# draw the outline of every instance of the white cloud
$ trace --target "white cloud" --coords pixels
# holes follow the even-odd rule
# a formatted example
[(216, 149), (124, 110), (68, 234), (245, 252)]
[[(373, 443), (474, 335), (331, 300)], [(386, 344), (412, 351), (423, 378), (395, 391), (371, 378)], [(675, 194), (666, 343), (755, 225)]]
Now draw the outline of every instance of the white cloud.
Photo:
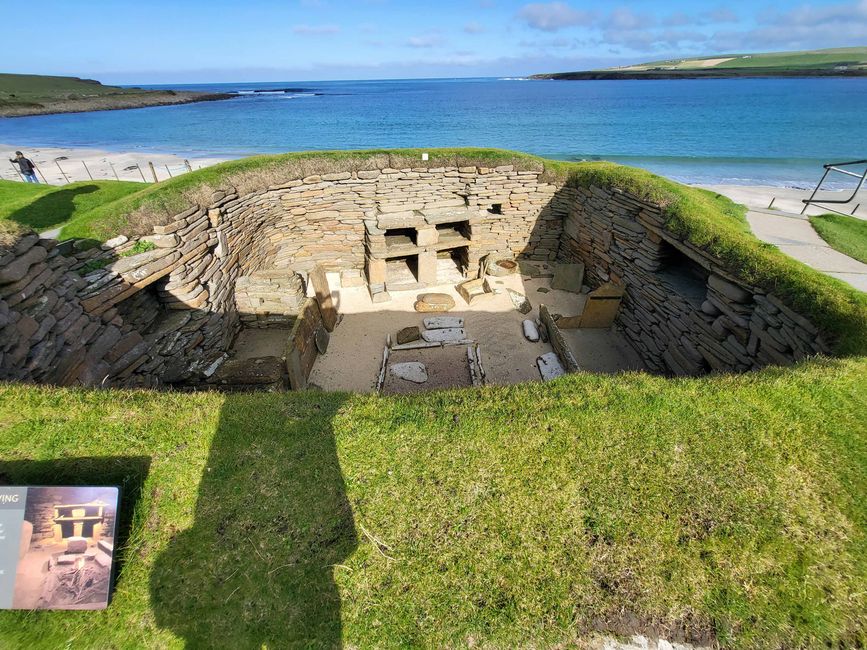
[(574, 9), (564, 2), (551, 2), (549, 3), (532, 3), (524, 5), (518, 12), (518, 17), (530, 27), (543, 31), (554, 32), (564, 28), (580, 25), (587, 25), (592, 22), (593, 14), (587, 12)]
[(639, 15), (624, 7), (620, 7), (613, 10), (606, 21), (606, 25), (609, 29), (624, 30), (636, 30), (651, 27), (655, 24), (655, 20), (652, 16), (644, 15)]
[(711, 43), (721, 50), (753, 50), (757, 51), (838, 47), (863, 43), (867, 32), (867, 0), (822, 6), (803, 5), (784, 12), (765, 12), (758, 17), (759, 27), (745, 31), (722, 31), (713, 35)]
[(476, 22), (470, 22), (465, 25), (463, 29), (464, 32), (470, 34), (477, 34), (482, 33), (486, 30), (480, 23)]
[(443, 44), (444, 40), (440, 34), (435, 33), (426, 34), (413, 36), (408, 38), (405, 44), (409, 47), (416, 48), (432, 48)]
[(301, 24), (293, 26), (292, 30), (295, 34), (304, 35), (332, 35), (340, 32), (340, 27), (337, 25), (313, 25)]

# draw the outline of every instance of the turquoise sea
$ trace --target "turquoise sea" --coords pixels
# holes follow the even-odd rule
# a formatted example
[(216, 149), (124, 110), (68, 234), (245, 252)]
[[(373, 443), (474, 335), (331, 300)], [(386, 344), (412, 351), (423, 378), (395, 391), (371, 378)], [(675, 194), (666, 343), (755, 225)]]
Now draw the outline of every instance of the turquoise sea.
[(239, 95), (228, 101), (130, 110), (0, 119), (0, 142), (21, 146), (57, 146), (169, 152), (191, 157), (217, 154), (232, 156), (299, 150), (472, 146), (507, 148), (560, 159), (606, 159), (642, 167), (687, 182), (806, 186), (816, 183), (823, 163), (867, 158), (867, 79), (787, 79), (591, 81), (537, 81), (506, 79), (456, 79), (208, 84), (172, 88), (233, 92)]

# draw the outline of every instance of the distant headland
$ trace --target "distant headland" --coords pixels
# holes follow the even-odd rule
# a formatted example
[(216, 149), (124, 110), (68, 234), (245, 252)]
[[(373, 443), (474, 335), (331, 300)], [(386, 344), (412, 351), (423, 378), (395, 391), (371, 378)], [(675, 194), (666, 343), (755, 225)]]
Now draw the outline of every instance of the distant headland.
[(180, 104), (228, 99), (237, 96), (232, 94), (166, 90), (149, 90), (103, 85), (98, 81), (73, 77), (10, 74), (0, 73), (0, 117), (11, 117), (35, 115), (123, 109)]
[(820, 50), (767, 53), (717, 55), (693, 58), (673, 59), (598, 70), (537, 74), (529, 77), (533, 79), (576, 80), (672, 79), (790, 77), (867, 77), (867, 47), (851, 47)]

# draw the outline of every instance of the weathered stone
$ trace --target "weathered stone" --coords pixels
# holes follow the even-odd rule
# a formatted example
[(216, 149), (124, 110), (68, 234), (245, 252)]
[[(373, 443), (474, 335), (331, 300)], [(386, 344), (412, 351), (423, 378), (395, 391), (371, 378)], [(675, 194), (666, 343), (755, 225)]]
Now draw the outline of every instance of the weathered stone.
[(462, 328), (464, 325), (464, 319), (460, 317), (452, 317), (445, 316), (441, 317), (428, 317), (423, 319), (424, 327), (427, 329)]
[(47, 252), (42, 246), (34, 246), (23, 254), (16, 258), (5, 266), (0, 269), (0, 285), (15, 282), (23, 278), (26, 274), (32, 265), (42, 261), (47, 257)]
[(420, 329), (416, 326), (412, 326), (403, 328), (396, 333), (396, 340), (398, 344), (404, 344), (419, 340), (420, 336)]
[(316, 329), (314, 336), (314, 339), (317, 350), (320, 354), (326, 354), (330, 340), (330, 335), (324, 327)]
[(730, 300), (740, 303), (746, 303), (752, 301), (752, 293), (737, 285), (717, 275), (713, 274), (708, 277), (708, 285)]
[(110, 250), (118, 247), (128, 242), (129, 238), (123, 235), (118, 236), (107, 240), (99, 247), (103, 250)]
[(87, 549), (87, 538), (72, 536), (67, 538), (66, 537), (67, 547), (66, 552), (70, 554), (79, 554), (84, 553)]
[(539, 330), (535, 322), (526, 318), (522, 323), (523, 334), (528, 341), (533, 342), (538, 342), (540, 339), (540, 335)]
[(281, 383), (284, 370), (284, 362), (278, 357), (270, 356), (238, 360), (234, 359), (227, 360), (219, 366), (210, 378), (211, 383), (229, 386), (244, 386), (271, 385)]
[(405, 362), (403, 363), (396, 363), (390, 366), (389, 371), (392, 375), (404, 380), (419, 384), (424, 383), (429, 379), (425, 365), (419, 362)]
[(612, 325), (619, 309), (624, 293), (624, 288), (609, 282), (588, 294), (584, 309), (581, 315), (580, 328), (606, 328)]
[(551, 288), (576, 293), (580, 293), (584, 278), (585, 266), (581, 263), (573, 264), (557, 264), (554, 269), (554, 276), (551, 283)]
[(490, 257), (486, 267), (486, 273), (495, 277), (501, 277), (513, 274), (517, 272), (519, 268), (518, 263), (511, 259), (500, 259), (490, 260)]
[(450, 295), (442, 293), (426, 293), (418, 296), (418, 299), (414, 306), (415, 311), (420, 312), (443, 312), (448, 311), (455, 306), (455, 301)]
[(126, 257), (121, 258), (106, 267), (107, 269), (116, 273), (123, 274), (161, 259), (167, 256), (172, 255), (174, 251), (171, 249), (162, 249), (158, 248), (153, 250)]
[(544, 381), (552, 380), (565, 374), (565, 370), (560, 362), (559, 358), (555, 352), (548, 352), (537, 358), (537, 366), (541, 376)]
[(462, 328), (447, 328), (445, 329), (440, 329), (428, 330), (421, 332), (421, 335), (424, 340), (428, 342), (457, 342), (467, 340), (466, 331)]
[(506, 290), (516, 310), (523, 314), (529, 313), (532, 309), (531, 303), (525, 295), (508, 288)]
[(489, 298), (493, 295), (484, 277), (460, 283), (457, 287), (457, 291), (468, 304), (472, 304), (481, 299)]

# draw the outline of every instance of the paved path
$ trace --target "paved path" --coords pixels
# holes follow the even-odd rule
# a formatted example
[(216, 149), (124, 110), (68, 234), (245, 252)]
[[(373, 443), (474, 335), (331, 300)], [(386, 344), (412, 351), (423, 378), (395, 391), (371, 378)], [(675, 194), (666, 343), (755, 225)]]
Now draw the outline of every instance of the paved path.
[(751, 209), (747, 214), (747, 219), (754, 233), (759, 239), (777, 246), (781, 251), (811, 267), (848, 283), (859, 290), (867, 292), (867, 264), (862, 263), (831, 248), (815, 231), (806, 217), (770, 210)]

